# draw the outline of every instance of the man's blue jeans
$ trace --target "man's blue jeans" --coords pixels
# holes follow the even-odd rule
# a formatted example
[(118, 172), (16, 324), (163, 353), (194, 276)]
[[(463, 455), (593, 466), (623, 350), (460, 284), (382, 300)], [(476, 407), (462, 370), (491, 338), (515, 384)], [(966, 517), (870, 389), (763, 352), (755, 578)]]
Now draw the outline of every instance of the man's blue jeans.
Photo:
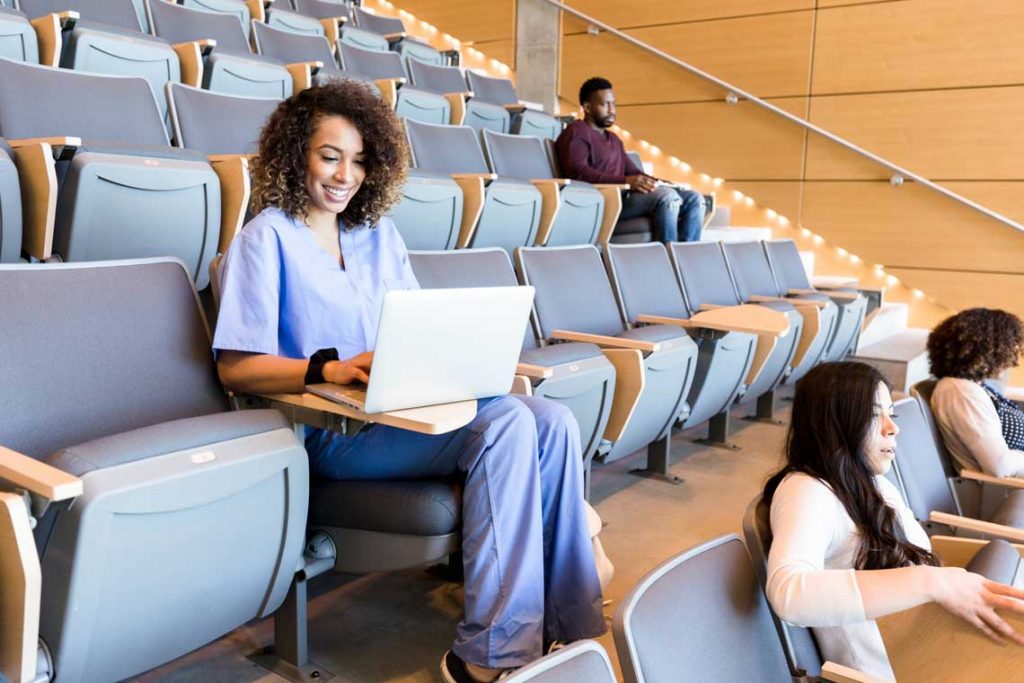
[(704, 198), (700, 193), (690, 190), (683, 190), (668, 186), (660, 186), (650, 193), (642, 193), (631, 191), (626, 194), (619, 220), (623, 220), (650, 214), (652, 220), (655, 239), (665, 242), (683, 241), (685, 242), (698, 241), (701, 235), (705, 210)]

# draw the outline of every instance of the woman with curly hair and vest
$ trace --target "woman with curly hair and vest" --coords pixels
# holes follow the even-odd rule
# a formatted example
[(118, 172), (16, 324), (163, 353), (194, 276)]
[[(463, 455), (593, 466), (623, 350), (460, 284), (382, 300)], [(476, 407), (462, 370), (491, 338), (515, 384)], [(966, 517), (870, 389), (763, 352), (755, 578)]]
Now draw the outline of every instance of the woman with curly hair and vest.
[[(396, 115), (364, 84), (344, 80), (303, 91), (283, 102), (270, 117), (262, 133), (253, 172), (254, 217), (234, 239), (222, 266), (220, 310), (214, 341), (221, 381), (232, 390), (260, 393), (301, 392), (309, 382), (366, 382), (371, 371), (376, 330), (384, 293), (393, 288), (418, 288), (401, 235), (386, 214), (399, 197), (409, 160), (404, 134)], [(462, 544), (465, 576), (465, 613), (452, 648), (440, 662), (444, 679), (453, 683), (488, 681), (541, 656), (545, 644), (597, 636), (605, 631), (600, 587), (584, 508), (579, 430), (570, 412), (559, 404), (531, 397), (505, 396), (479, 401), (476, 419), (463, 428), (443, 435), (425, 435), (379, 425), (350, 437), (326, 430), (310, 430), (305, 441), (313, 472), (322, 477), (350, 480), (464, 476)]]
[(1017, 316), (1001, 310), (976, 308), (963, 311), (943, 321), (929, 335), (927, 346), (932, 374), (939, 379), (933, 391), (930, 404), (948, 450), (961, 469), (979, 470), (996, 477), (1024, 477), (1024, 410), (1005, 396), (996, 380), (1006, 371), (1018, 365), (1024, 346), (1024, 326)]

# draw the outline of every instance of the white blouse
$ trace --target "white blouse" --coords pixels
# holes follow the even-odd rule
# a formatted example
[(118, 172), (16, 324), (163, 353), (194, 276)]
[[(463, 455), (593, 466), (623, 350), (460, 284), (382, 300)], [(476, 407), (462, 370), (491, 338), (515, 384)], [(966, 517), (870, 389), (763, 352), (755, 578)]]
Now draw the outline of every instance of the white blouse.
[(1024, 451), (1009, 449), (1003, 436), (1001, 423), (991, 398), (979, 384), (970, 380), (946, 377), (938, 381), (932, 394), (931, 407), (945, 444), (959, 469), (980, 470), (990, 475), (999, 477), (1024, 476)]
[[(792, 473), (781, 482), (773, 498), (770, 514), (773, 539), (768, 562), (767, 597), (780, 619), (799, 626), (811, 627), (824, 658), (887, 680), (895, 680), (876, 622), (866, 619), (862, 598), (855, 577), (853, 567), (859, 544), (859, 536), (854, 523), (830, 488), (818, 479), (802, 473)], [(874, 480), (885, 501), (896, 511), (908, 540), (921, 548), (930, 549), (930, 541), (893, 484), (880, 475)]]

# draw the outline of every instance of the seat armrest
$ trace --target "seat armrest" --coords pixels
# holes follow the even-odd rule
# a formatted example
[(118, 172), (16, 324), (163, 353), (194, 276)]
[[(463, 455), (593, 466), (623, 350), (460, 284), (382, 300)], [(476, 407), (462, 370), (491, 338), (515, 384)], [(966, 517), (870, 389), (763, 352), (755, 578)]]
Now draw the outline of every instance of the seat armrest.
[(70, 499), (82, 495), (83, 487), (81, 479), (33, 458), (10, 449), (0, 446), (0, 480), (9, 482), (49, 501), (56, 502)]
[(383, 36), (389, 43), (393, 42), (397, 42), (405, 38), (407, 34), (404, 30), (399, 32), (395, 32), (383, 34)]
[(628, 189), (628, 184), (595, 184), (594, 186), (602, 195), (605, 201), (605, 206), (598, 238), (598, 244), (602, 249), (606, 249), (622, 210), (622, 189)]
[(978, 533), (997, 538), (1001, 538), (1016, 543), (1024, 543), (1024, 530), (993, 523), (936, 511), (932, 511), (929, 516), (929, 520), (935, 523)]
[(266, 23), (266, 9), (268, 5), (264, 4), (263, 0), (245, 0), (245, 3), (250, 12), (251, 21), (256, 21), (260, 23)]
[(293, 82), (293, 95), (312, 87), (313, 76), (323, 68), (323, 61), (306, 61), (286, 64), (286, 68), (292, 76)]
[(851, 292), (829, 291), (824, 292), (814, 289), (809, 289), (795, 288), (787, 291), (787, 296), (797, 296), (807, 294), (823, 294), (833, 299), (850, 300), (855, 300), (862, 296), (858, 293)]
[(1008, 488), (1024, 489), (1024, 479), (1015, 477), (998, 477), (986, 474), (980, 471), (964, 469), (960, 471), (960, 477), (966, 479), (972, 480), (987, 484), (991, 484)]
[(603, 335), (585, 333), (556, 329), (551, 334), (552, 339), (562, 341), (592, 343), (603, 348), (631, 349), (638, 350), (644, 353), (652, 353), (660, 350), (660, 344), (656, 342), (620, 338)]
[(531, 179), (530, 182), (535, 184), (540, 183), (552, 183), (559, 187), (563, 187), (572, 184), (572, 180), (567, 178), (539, 178), (537, 179)]
[(530, 181), (540, 193), (542, 198), (541, 214), (535, 240), (535, 245), (544, 246), (548, 240), (561, 205), (558, 181), (538, 179)]
[(526, 110), (527, 106), (521, 102), (517, 103), (504, 104), (504, 107), (508, 112), (513, 113), (520, 113)]
[(173, 44), (172, 48), (178, 57), (181, 68), (182, 83), (194, 87), (202, 87), (204, 67), (203, 58), (209, 54), (216, 45), (216, 41), (212, 39), (204, 39)]
[(340, 37), (340, 28), (348, 21), (347, 17), (341, 16), (327, 18), (321, 19), (320, 22), (325, 31), (325, 36), (330, 45), (332, 53), (335, 53), (337, 49), (337, 42)]
[(533, 389), (531, 379), (523, 374), (516, 374), (513, 379), (512, 386), (509, 393), (514, 395), (531, 396), (533, 395)]
[(24, 498), (20, 493), (0, 492), (0, 583), (3, 587), (3, 598), (0, 602), (0, 672), (10, 674), (15, 681), (37, 681), (38, 646), (41, 605), (41, 567), (33, 537), (30, 514)]
[(887, 683), (883, 680), (849, 667), (843, 666), (827, 660), (821, 667), (821, 678), (829, 683)]
[(777, 337), (784, 336), (790, 329), (788, 320), (784, 313), (752, 305), (739, 305), (737, 306), (725, 306), (701, 311), (688, 319), (651, 315), (640, 315), (637, 319), (640, 323), (678, 325), (685, 328), (702, 328), (728, 332), (732, 331)]
[(640, 350), (632, 349), (604, 348), (603, 353), (615, 369), (615, 385), (609, 417), (604, 433), (603, 438), (613, 443), (619, 440), (626, 429), (635, 411), (645, 386), (646, 378), (643, 355)]
[(751, 295), (748, 300), (755, 303), (766, 302), (775, 302), (780, 301), (788, 303), (796, 307), (805, 307), (824, 308), (828, 306), (827, 302), (823, 301), (794, 299), (789, 298), (757, 295)]
[(463, 210), (459, 234), (456, 244), (457, 248), (466, 248), (471, 241), (484, 206), (485, 194), (485, 177), (494, 174), (455, 174), (451, 177), (463, 191)]
[(381, 78), (373, 81), (380, 91), (382, 99), (391, 109), (395, 109), (397, 102), (397, 93), (398, 87), (404, 83), (404, 78)]
[(454, 173), (450, 176), (456, 180), (463, 179), (470, 179), (479, 178), (489, 182), (497, 179), (498, 175), (494, 173)]
[(520, 362), (517, 366), (516, 373), (531, 379), (546, 379), (551, 377), (554, 373), (553, 368)]
[(250, 163), (252, 155), (210, 155), (209, 160), (220, 181), (221, 191), (221, 222), (218, 246), (218, 253), (225, 253), (233, 238), (243, 226), (247, 209), (249, 205), (251, 193)]
[(50, 13), (31, 20), (31, 24), (36, 34), (39, 48), (39, 63), (44, 66), (59, 67), (61, 58), (63, 41), (62, 31), (71, 31), (81, 16), (75, 11), (65, 11), (58, 13)]
[(451, 111), (449, 121), (450, 125), (463, 125), (466, 114), (466, 98), (463, 93), (447, 93), (442, 96), (448, 101)]
[[(991, 541), (977, 538), (936, 535), (931, 538), (932, 551), (942, 559), (943, 566), (956, 567), (966, 567), (979, 551)], [(1024, 545), (1016, 543), (1010, 544), (1024, 557)]]
[(71, 158), (82, 139), (70, 137), (52, 137), (12, 140), (7, 140), (14, 150), (14, 159), (20, 180), (23, 205), (23, 231), (22, 250), (40, 260), (51, 258), (58, 189), (55, 160)]

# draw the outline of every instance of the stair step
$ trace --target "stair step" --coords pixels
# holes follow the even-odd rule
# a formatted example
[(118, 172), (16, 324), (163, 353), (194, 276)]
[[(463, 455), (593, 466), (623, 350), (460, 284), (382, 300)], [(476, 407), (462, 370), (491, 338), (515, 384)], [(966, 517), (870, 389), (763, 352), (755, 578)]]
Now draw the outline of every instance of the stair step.
[(859, 351), (907, 329), (909, 317), (909, 306), (904, 303), (883, 303), (879, 308), (872, 312), (870, 316), (865, 322), (859, 338), (858, 347)]
[(913, 384), (929, 377), (930, 369), (926, 349), (926, 342), (930, 330), (919, 328), (908, 328), (886, 337), (874, 343), (861, 347), (851, 359), (869, 364), (879, 370), (892, 384), (895, 391), (907, 393)]
[(772, 228), (765, 226), (732, 226), (734, 227), (716, 228), (706, 228), (702, 231), (701, 242), (739, 242), (769, 240), (772, 239)]

